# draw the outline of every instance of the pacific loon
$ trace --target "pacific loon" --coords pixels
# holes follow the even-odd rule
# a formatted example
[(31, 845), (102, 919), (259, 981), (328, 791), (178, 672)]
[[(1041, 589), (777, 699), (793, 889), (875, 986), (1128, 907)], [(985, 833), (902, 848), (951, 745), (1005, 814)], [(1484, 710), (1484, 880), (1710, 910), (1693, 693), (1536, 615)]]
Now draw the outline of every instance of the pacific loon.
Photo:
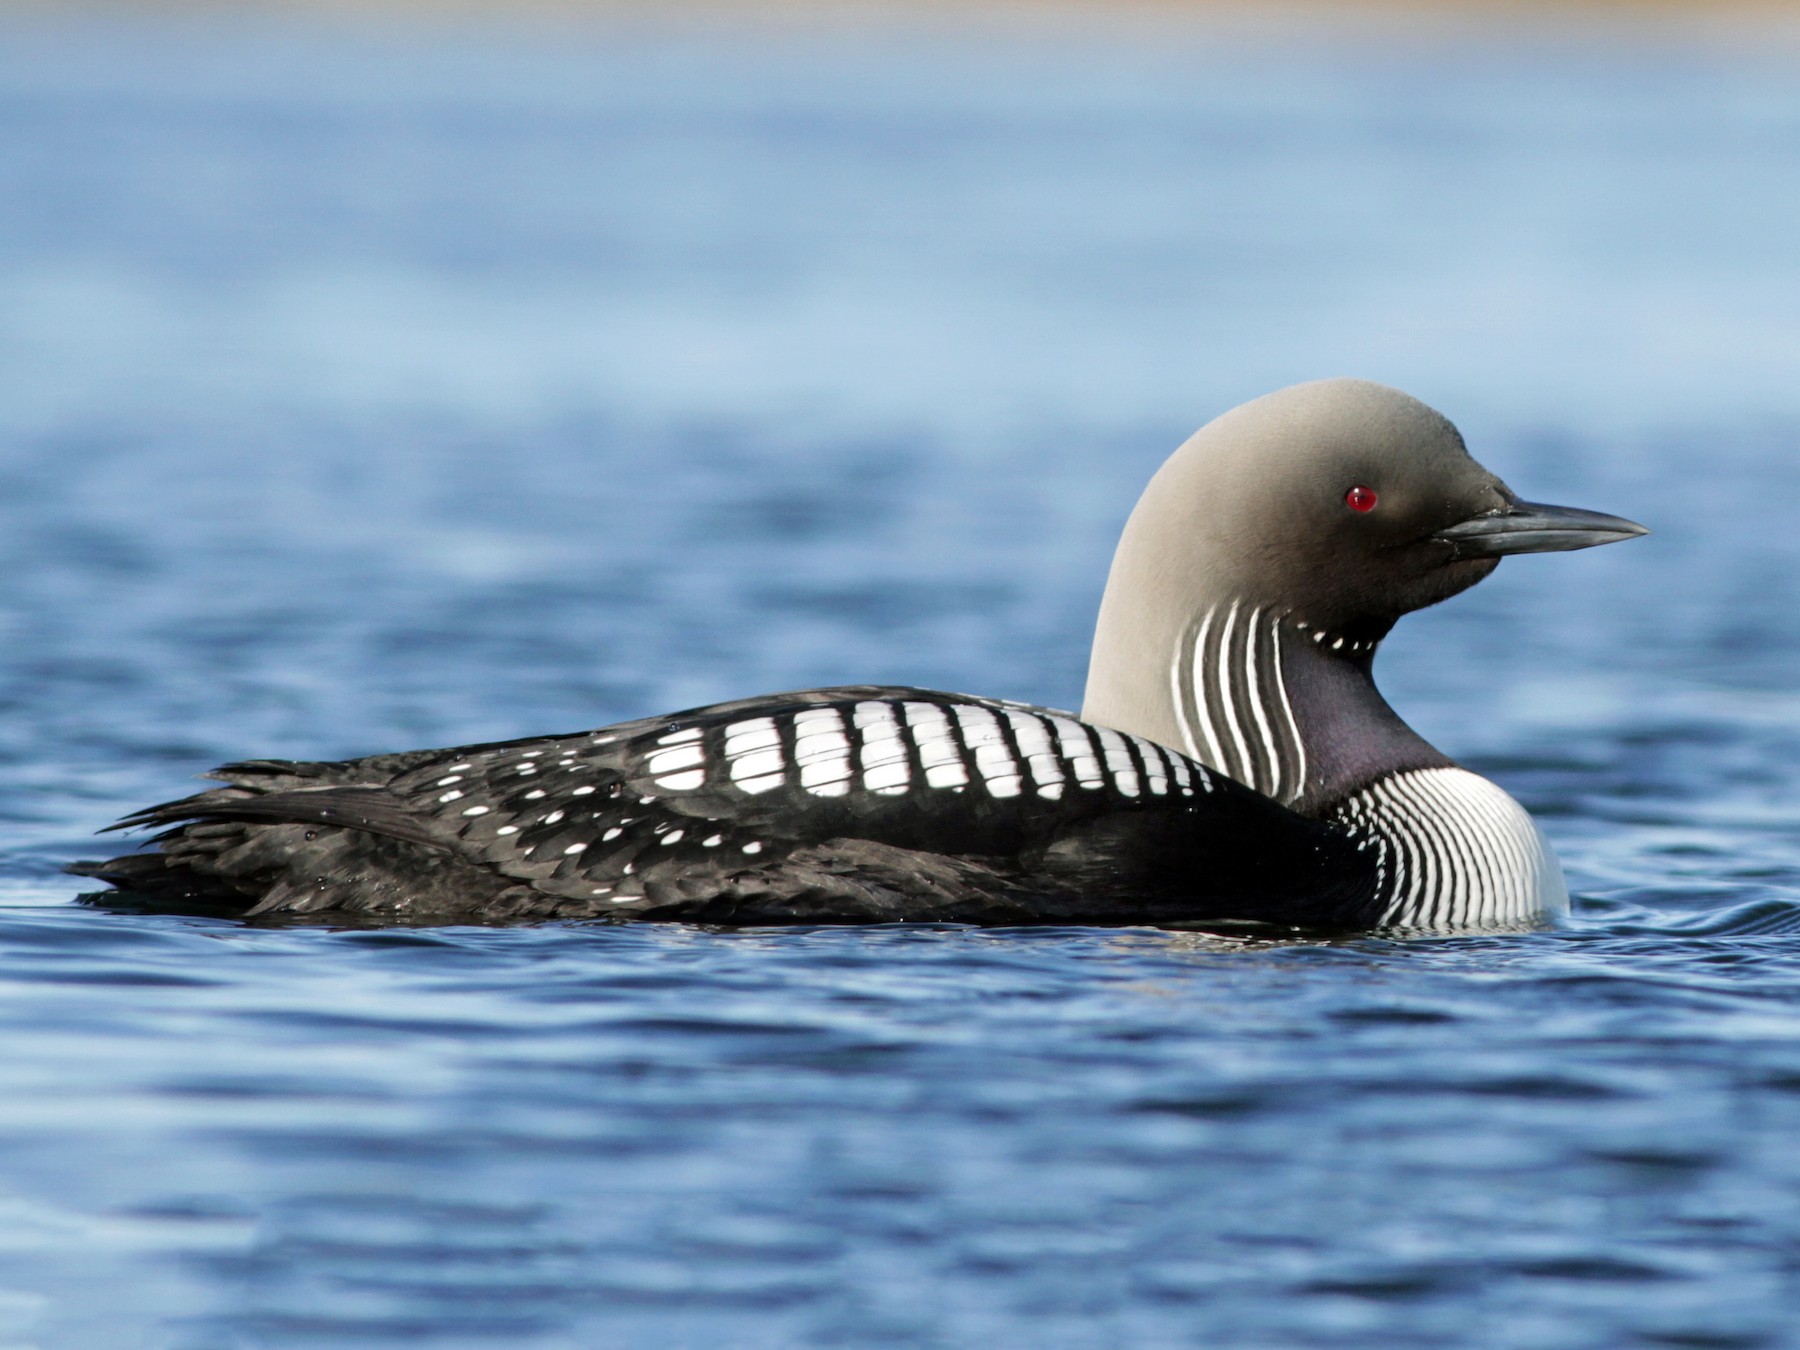
[(1129, 518), (1106, 584), (1080, 716), (1000, 700), (896, 687), (827, 688), (744, 700), (567, 735), (324, 763), (250, 760), (214, 772), (227, 785), (136, 813), (116, 827), (164, 826), (154, 850), (72, 868), (163, 905), (227, 905), (249, 916), (353, 914), (410, 921), (600, 917), (742, 925), (920, 920), (1002, 924), (1255, 924), (1329, 930), (1523, 927), (1567, 906), (1560, 866), (1534, 822), (1504, 790), (1455, 764), (1411, 730), (1378, 693), (1370, 671), (1377, 647), (1399, 617), (1470, 588), (1510, 554), (1578, 549), (1646, 533), (1620, 517), (1525, 502), (1469, 456), (1455, 427), (1421, 402), (1379, 384), (1339, 379), (1294, 386), (1236, 408), (1202, 428), (1160, 468)]

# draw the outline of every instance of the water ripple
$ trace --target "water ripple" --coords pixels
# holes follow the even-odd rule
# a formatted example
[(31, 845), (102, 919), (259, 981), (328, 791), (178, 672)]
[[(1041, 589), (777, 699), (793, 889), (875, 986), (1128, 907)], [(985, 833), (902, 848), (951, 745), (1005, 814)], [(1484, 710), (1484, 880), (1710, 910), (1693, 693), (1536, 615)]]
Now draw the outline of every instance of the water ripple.
[[(0, 18), (0, 1344), (59, 1346), (740, 1346), (1775, 1347), (1791, 1344), (1800, 1134), (1800, 583), (1793, 237), (1800, 87), (1786, 55), (1638, 42), (1256, 39), (1189, 27), (1153, 36), (733, 29), (395, 30), (236, 20), (82, 20)], [(1518, 795), (1546, 824), (1578, 899), (1568, 924), (1533, 934), (1290, 942), (1137, 929), (458, 927), (267, 926), (76, 905), (61, 864), (92, 853), (95, 827), (242, 753), (320, 756), (528, 734), (777, 688), (890, 679), (1066, 704), (1076, 699), (1107, 554), (1133, 493), (1203, 414), (1346, 363), (1440, 403), (1522, 493), (1641, 515), (1658, 533), (1632, 548), (1510, 562), (1472, 594), (1402, 624), (1380, 659), (1384, 688), (1426, 734)]]

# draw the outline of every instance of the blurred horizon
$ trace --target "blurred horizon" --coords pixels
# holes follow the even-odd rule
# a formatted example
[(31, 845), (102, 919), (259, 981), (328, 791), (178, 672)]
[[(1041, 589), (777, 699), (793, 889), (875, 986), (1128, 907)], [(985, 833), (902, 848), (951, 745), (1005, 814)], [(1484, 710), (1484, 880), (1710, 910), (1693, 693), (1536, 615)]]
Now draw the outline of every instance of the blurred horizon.
[[(1287, 1350), (1776, 1350), (1791, 1343), (1800, 1095), (1800, 394), (1800, 91), (1792, 30), (1739, 6), (621, 5), (0, 5), (0, 867), (1, 1345), (566, 1350), (573, 1346), (1280, 1346)], [(1545, 824), (1581, 901), (1569, 926), (1527, 936), (1228, 947), (1145, 930), (711, 932), (659, 925), (334, 933), (82, 908), (62, 864), (95, 854), (94, 829), (246, 755), (318, 758), (544, 734), (779, 689), (871, 682), (951, 688), (1060, 706), (1078, 701), (1107, 561), (1145, 480), (1196, 425), (1273, 387), (1337, 373), (1383, 380), (1438, 406), (1521, 495), (1640, 518), (1656, 533), (1628, 547), (1513, 561), (1467, 595), (1408, 619), (1382, 648), (1381, 689), (1421, 735), (1511, 792)]]
[(943, 24), (1069, 20), (1084, 24), (1234, 26), (1255, 29), (1311, 20), (1335, 30), (1420, 22), (1431, 28), (1497, 23), (1546, 28), (1578, 27), (1610, 22), (1693, 28), (1715, 24), (1730, 28), (1774, 20), (1800, 25), (1800, 3), (1789, 0), (1471, 0), (1126, 0), (289, 0), (7, 0), (0, 0), (0, 14), (37, 14), (51, 17), (120, 14), (245, 18), (297, 15), (357, 20), (401, 16), (417, 19), (509, 18), (585, 22), (713, 19), (756, 23), (810, 21)]

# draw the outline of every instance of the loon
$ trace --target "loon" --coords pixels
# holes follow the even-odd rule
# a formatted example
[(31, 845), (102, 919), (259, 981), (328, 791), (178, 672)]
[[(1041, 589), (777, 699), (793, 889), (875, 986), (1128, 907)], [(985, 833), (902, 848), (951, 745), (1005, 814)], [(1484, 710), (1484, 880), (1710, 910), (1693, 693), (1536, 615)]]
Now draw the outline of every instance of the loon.
[(1127, 522), (1105, 587), (1080, 716), (1003, 700), (899, 687), (832, 687), (736, 701), (572, 734), (322, 763), (250, 759), (212, 772), (226, 785), (137, 812), (111, 828), (163, 827), (154, 850), (70, 867), (160, 906), (203, 905), (259, 919), (301, 915), (402, 923), (601, 918), (749, 925), (896, 922), (1264, 927), (1309, 931), (1509, 929), (1549, 922), (1568, 907), (1560, 865), (1531, 817), (1505, 792), (1430, 746), (1387, 705), (1371, 677), (1375, 651), (1399, 617), (1472, 587), (1509, 555), (1585, 548), (1648, 533), (1621, 517), (1525, 502), (1473, 459), (1448, 419), (1399, 390), (1340, 378), (1292, 386), (1229, 411), (1199, 430), (1159, 469)]

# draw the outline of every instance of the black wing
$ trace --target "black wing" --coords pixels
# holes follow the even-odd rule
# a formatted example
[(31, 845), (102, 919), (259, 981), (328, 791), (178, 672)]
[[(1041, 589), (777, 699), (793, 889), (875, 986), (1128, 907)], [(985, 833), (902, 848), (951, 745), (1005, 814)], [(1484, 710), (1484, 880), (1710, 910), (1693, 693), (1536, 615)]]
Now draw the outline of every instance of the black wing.
[(231, 785), (136, 814), (125, 825), (177, 825), (158, 840), (162, 851), (83, 868), (128, 890), (230, 893), (252, 903), (251, 913), (341, 911), (507, 918), (590, 915), (745, 923), (936, 919), (984, 922), (1142, 922), (1237, 917), (1317, 924), (1362, 902), (1372, 869), (1345, 833), (1306, 819), (1166, 748), (1047, 709), (905, 688), (847, 687), (746, 700), (564, 736), (326, 764), (244, 763), (218, 771)]

